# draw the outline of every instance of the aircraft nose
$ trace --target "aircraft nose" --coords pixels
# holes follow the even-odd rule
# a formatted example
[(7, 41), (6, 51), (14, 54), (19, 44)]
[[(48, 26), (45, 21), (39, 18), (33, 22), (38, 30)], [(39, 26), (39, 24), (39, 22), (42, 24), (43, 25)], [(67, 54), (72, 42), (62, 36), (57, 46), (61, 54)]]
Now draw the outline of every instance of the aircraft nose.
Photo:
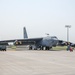
[(57, 40), (59, 39), (55, 38), (52, 40), (59, 41)]
[(56, 38), (53, 39), (55, 44), (56, 43), (58, 42), (58, 39)]

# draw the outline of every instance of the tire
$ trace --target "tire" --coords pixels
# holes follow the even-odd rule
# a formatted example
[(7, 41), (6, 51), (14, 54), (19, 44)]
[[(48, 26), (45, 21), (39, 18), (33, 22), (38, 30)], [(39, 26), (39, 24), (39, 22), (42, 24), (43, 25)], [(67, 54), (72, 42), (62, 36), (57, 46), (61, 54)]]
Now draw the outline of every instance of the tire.
[(6, 49), (5, 50), (6, 52)]

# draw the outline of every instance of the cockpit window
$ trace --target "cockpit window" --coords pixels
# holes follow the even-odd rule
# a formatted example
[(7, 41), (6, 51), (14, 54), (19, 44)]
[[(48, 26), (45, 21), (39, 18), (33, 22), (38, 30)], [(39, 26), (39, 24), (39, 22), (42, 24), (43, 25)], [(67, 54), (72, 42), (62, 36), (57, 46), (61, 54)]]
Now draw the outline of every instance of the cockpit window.
[(57, 40), (57, 37), (55, 36), (50, 36), (52, 37), (49, 36), (42, 39), (46, 40), (44, 39), (48, 40), (46, 39), (50, 40), (48, 39), (53, 39)]
[(54, 39), (58, 39), (57, 38), (56, 36), (54, 36), (50, 38)]
[(53, 38), (58, 38), (56, 36), (52, 36), (54, 37), (50, 37)]

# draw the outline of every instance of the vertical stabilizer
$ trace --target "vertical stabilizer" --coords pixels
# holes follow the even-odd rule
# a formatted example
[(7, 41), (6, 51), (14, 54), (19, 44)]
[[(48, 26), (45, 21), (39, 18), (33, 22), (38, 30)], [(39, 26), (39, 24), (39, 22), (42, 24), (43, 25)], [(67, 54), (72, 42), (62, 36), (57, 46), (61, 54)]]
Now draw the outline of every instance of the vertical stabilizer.
[(27, 38), (28, 38), (25, 26), (23, 29), (23, 35), (24, 39)]

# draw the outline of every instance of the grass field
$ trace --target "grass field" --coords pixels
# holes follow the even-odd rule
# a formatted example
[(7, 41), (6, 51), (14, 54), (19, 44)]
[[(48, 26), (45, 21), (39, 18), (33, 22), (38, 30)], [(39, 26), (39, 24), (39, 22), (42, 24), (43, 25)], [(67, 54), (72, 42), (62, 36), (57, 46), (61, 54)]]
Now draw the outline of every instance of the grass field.
[(53, 47), (52, 50), (66, 50), (67, 48), (67, 46), (55, 46), (57, 47)]
[[(67, 46), (55, 46), (57, 47), (53, 47), (52, 50), (67, 50)], [(73, 49), (74, 51), (74, 47), (72, 47)]]
[[(52, 47), (54, 48), (50, 49), (55, 51), (56, 49), (56, 51), (67, 50), (67, 46), (55, 46), (57, 47)], [(13, 46), (9, 48), (16, 49), (16, 46)], [(22, 48), (21, 46), (20, 48)]]

